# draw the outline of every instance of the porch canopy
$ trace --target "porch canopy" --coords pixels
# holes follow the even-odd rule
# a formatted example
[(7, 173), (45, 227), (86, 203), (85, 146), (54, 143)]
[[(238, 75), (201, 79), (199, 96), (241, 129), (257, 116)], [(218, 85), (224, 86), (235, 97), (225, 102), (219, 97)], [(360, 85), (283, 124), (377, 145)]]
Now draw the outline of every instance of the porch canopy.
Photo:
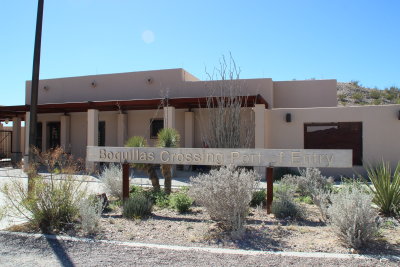
[[(90, 109), (96, 109), (100, 111), (110, 111), (143, 110), (157, 109), (161, 107), (172, 106), (179, 109), (203, 108), (207, 107), (207, 102), (211, 101), (215, 104), (222, 97), (200, 97), (196, 98), (169, 98), (147, 99), (125, 100), (99, 101), (76, 102), (66, 103), (51, 103), (38, 105), (37, 110), (39, 114), (52, 113), (86, 112)], [(26, 112), (30, 111), (30, 105), (18, 105), (16, 106), (0, 106), (0, 121), (10, 120), (11, 121), (13, 117), (18, 117), (24, 120)], [(262, 96), (258, 94), (259, 95), (245, 96), (238, 96), (241, 98), (243, 107), (251, 107), (257, 104), (264, 104), (266, 109), (268, 108), (268, 104)]]

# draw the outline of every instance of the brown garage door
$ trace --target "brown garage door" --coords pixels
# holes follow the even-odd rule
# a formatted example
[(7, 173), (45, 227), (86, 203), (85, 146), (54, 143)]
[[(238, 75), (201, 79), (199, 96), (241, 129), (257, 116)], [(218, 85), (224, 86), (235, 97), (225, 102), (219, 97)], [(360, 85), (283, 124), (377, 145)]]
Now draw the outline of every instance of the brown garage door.
[(353, 165), (362, 165), (362, 122), (336, 122), (334, 123), (308, 123), (304, 124), (304, 145), (305, 149), (353, 149)]

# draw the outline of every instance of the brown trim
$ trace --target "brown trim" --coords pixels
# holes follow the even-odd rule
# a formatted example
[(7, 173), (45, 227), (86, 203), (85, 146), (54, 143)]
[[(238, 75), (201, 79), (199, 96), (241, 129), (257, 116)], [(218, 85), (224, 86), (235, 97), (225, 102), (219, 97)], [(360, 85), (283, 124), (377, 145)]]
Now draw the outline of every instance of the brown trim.
[[(191, 98), (149, 99), (110, 101), (93, 101), (83, 102), (61, 103), (44, 104), (38, 105), (38, 113), (58, 113), (81, 112), (85, 112), (89, 109), (96, 109), (102, 111), (135, 110), (142, 110), (157, 109), (161, 106), (172, 106), (179, 109), (203, 108), (207, 106), (207, 97), (199, 97), (197, 98)], [(20, 117), (24, 118), (25, 112), (29, 112), (30, 105), (20, 105), (18, 106), (0, 106), (0, 121), (7, 119), (5, 118)], [(243, 106), (251, 107), (255, 104), (264, 104), (266, 109), (269, 105), (261, 95), (254, 95), (252, 96), (239, 96), (242, 100)], [(217, 102), (218, 97), (213, 97), (213, 103)]]

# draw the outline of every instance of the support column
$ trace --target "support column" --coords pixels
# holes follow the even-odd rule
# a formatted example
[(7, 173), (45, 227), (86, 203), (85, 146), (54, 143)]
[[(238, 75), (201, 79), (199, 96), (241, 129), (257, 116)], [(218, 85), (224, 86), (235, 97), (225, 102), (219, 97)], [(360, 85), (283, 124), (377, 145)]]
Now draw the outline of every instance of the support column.
[(30, 112), (26, 112), (25, 119), (25, 138), (24, 147), (25, 145), (24, 154), (24, 171), (27, 172), (29, 168), (29, 140), (30, 122)]
[[(185, 125), (185, 134), (184, 132), (185, 142), (184, 147), (187, 148), (193, 148), (194, 146), (194, 112), (188, 111), (189, 112), (185, 112), (185, 122), (184, 127)], [(191, 166), (189, 165), (184, 165), (184, 170), (188, 171), (191, 170)]]
[(117, 114), (117, 146), (122, 147), (124, 146), (127, 139), (127, 134), (128, 130), (127, 126), (128, 116), (127, 114)]
[(71, 153), (70, 130), (70, 124), (71, 126), (70, 120), (71, 122), (70, 116), (66, 115), (62, 115), (60, 119), (61, 125), (60, 144), (63, 149), (66, 153)]
[[(89, 109), (87, 113), (87, 120), (88, 124), (87, 125), (87, 146), (98, 146), (98, 129), (99, 115), (99, 111), (94, 109)], [(86, 161), (86, 167), (87, 171), (94, 172), (96, 168), (96, 164), (94, 162), (90, 162)]]
[(42, 121), (42, 149), (41, 147), (42, 152), (46, 152), (47, 150), (47, 133), (48, 135), (47, 128), (47, 121)]
[[(171, 128), (176, 129), (175, 126), (175, 107), (170, 106), (168, 107), (164, 107), (164, 128)], [(176, 171), (176, 165), (172, 165), (171, 170), (171, 176), (174, 177), (175, 177)]]
[[(254, 113), (255, 127), (254, 131), (255, 135), (255, 148), (260, 148), (264, 149), (265, 147), (265, 105), (263, 104), (255, 104), (254, 109), (253, 107)], [(266, 174), (265, 167), (256, 167), (255, 165), (254, 169), (260, 174), (262, 180), (266, 178)]]
[(13, 119), (12, 138), (12, 159), (11, 157), (12, 163), (13, 165), (17, 164), (21, 161), (22, 157), (21, 146), (21, 118), (17, 117), (14, 117)]
[(170, 107), (164, 107), (164, 128), (174, 128), (175, 130), (175, 107), (168, 106)]

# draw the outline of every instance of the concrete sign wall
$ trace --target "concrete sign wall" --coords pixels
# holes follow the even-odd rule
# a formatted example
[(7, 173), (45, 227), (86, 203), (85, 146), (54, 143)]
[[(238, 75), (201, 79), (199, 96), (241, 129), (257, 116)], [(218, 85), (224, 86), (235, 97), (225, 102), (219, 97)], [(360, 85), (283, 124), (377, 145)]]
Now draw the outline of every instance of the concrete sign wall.
[(277, 167), (339, 167), (341, 168), (352, 167), (352, 150), (330, 150), (308, 149), (222, 149), (200, 148), (165, 148), (143, 147), (107, 147), (87, 146), (87, 160), (95, 162), (143, 163), (158, 164), (202, 165), (226, 165), (233, 164), (237, 166), (254, 166)]

